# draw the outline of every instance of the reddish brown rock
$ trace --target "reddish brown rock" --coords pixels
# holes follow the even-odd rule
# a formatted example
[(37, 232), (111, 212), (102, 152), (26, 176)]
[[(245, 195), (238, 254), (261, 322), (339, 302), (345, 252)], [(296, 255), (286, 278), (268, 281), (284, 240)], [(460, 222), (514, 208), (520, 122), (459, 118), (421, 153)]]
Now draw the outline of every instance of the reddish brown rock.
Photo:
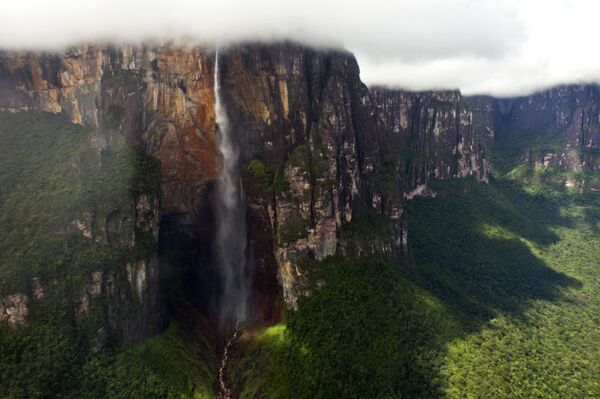
[[(472, 125), (472, 116), (458, 92), (420, 93), (368, 89), (360, 80), (358, 64), (352, 55), (342, 51), (314, 50), (290, 43), (271, 45), (243, 45), (222, 50), (222, 93), (235, 137), (242, 151), (244, 186), (246, 190), (249, 239), (255, 272), (253, 279), (253, 306), (259, 319), (275, 321), (281, 295), (292, 308), (303, 291), (301, 263), (308, 259), (320, 260), (335, 253), (401, 252), (407, 245), (403, 202), (412, 196), (430, 194), (428, 183), (431, 179), (470, 176), (487, 180), (487, 160)], [(34, 54), (6, 53), (0, 54), (0, 111), (42, 110), (65, 113), (74, 123), (118, 128), (130, 142), (138, 144), (160, 161), (162, 234), (170, 246), (185, 240), (183, 259), (193, 264), (199, 279), (201, 298), (209, 297), (215, 288), (208, 286), (216, 273), (210, 270), (211, 233), (214, 222), (207, 205), (212, 182), (219, 175), (219, 155), (215, 146), (214, 83), (214, 51), (207, 48), (178, 46), (121, 46), (89, 45), (58, 54)], [(392, 221), (390, 236), (352, 249), (340, 234), (344, 226), (374, 214)], [(158, 224), (156, 204), (139, 197), (134, 212), (154, 215), (150, 224)], [(256, 177), (245, 169), (252, 159), (263, 163), (268, 177)], [(138, 230), (144, 230), (149, 219), (139, 220), (134, 216)], [(101, 152), (104, 145), (98, 137), (90, 143)], [(81, 217), (75, 227), (87, 232)]]
[(99, 127), (107, 117), (115, 118), (119, 128), (127, 132), (129, 140), (144, 144), (148, 151), (161, 161), (162, 205), (167, 213), (190, 212), (198, 199), (206, 181), (214, 179), (218, 172), (218, 157), (215, 148), (215, 134), (213, 84), (214, 52), (210, 50), (175, 46), (145, 47), (124, 46), (116, 48), (104, 45), (90, 45), (75, 48), (60, 54), (0, 53), (0, 111), (19, 111), (34, 110), (64, 113), (75, 123)]

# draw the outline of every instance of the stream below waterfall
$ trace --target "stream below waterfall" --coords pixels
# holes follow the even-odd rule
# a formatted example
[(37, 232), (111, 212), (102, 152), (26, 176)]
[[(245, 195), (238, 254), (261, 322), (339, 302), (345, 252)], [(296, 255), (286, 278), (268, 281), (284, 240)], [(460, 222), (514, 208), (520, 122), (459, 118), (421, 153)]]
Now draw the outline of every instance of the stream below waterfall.
[(240, 330), (239, 322), (237, 322), (234, 331), (232, 335), (227, 341), (225, 345), (222, 353), (220, 365), (219, 364), (218, 379), (219, 399), (231, 399), (231, 390), (227, 387), (226, 374), (230, 351), (232, 345), (236, 339), (239, 334)]

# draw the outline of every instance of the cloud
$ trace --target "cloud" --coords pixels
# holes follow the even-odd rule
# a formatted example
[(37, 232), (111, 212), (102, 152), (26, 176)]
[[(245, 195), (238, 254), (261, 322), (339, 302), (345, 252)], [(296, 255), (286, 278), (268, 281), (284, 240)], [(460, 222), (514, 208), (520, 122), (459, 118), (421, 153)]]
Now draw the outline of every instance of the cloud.
[(355, 52), (361, 65), (362, 77), (367, 83), (413, 89), (458, 88), (469, 94), (486, 94), (507, 95), (520, 94), (554, 84), (600, 79), (600, 52), (595, 52), (593, 30), (600, 6), (592, 0), (415, 0), (406, 1), (378, 0), (361, 1), (343, 0), (144, 0), (54, 0), (3, 1), (0, 5), (0, 48), (9, 49), (56, 50), (85, 41), (138, 41), (153, 39), (189, 38), (213, 45), (224, 45), (247, 40), (267, 41), (289, 39), (315, 46), (339, 46)]

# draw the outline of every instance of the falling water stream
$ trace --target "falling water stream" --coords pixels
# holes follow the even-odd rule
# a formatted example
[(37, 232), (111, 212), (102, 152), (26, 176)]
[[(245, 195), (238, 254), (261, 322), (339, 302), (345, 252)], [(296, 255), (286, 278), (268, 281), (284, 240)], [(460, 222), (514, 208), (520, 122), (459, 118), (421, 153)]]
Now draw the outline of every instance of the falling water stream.
[(217, 224), (216, 239), (216, 266), (222, 282), (222, 288), (218, 301), (218, 307), (219, 327), (221, 331), (227, 331), (235, 325), (232, 336), (227, 340), (222, 353), (218, 377), (220, 399), (230, 399), (230, 391), (226, 384), (225, 377), (231, 346), (240, 332), (240, 323), (247, 319), (248, 285), (248, 274), (246, 258), (247, 232), (246, 226), (245, 203), (239, 168), (239, 150), (231, 135), (228, 116), (221, 97), (220, 66), (219, 52), (217, 51), (215, 57), (214, 86), (216, 123), (218, 127), (218, 147), (222, 157), (222, 171), (216, 185), (216, 198), (214, 202), (215, 214)]

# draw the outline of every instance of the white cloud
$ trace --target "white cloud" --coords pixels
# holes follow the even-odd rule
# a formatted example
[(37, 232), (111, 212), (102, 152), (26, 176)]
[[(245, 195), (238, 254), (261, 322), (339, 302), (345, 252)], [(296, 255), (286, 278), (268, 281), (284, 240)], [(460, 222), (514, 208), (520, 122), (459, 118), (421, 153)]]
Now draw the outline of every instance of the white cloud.
[(317, 46), (341, 46), (357, 53), (364, 81), (370, 84), (381, 84), (413, 89), (458, 88), (469, 94), (487, 93), (499, 95), (520, 94), (559, 83), (600, 80), (600, 52), (595, 51), (595, 21), (600, 15), (600, 3), (590, 0), (414, 0), (407, 1), (375, 0), (366, 1), (338, 0), (119, 0), (30, 0), (8, 1), (0, 2), (0, 47), (11, 49), (57, 49), (89, 40), (133, 41), (187, 37), (208, 43), (221, 45), (244, 40), (273, 40), (290, 39)]
[(522, 40), (498, 57), (487, 57), (477, 54), (467, 56), (453, 55), (425, 61), (408, 60), (400, 55), (392, 55), (383, 62), (376, 62), (367, 54), (358, 56), (364, 65), (363, 78), (367, 83), (409, 88), (415, 90), (423, 90), (433, 88), (459, 88), (466, 94), (491, 94), (505, 96), (524, 94), (559, 84), (600, 81), (600, 52), (596, 51), (596, 32), (597, 21), (600, 16), (600, 2), (592, 0), (517, 0), (513, 2), (505, 2), (504, 6), (514, 11), (515, 19), (524, 30)]

